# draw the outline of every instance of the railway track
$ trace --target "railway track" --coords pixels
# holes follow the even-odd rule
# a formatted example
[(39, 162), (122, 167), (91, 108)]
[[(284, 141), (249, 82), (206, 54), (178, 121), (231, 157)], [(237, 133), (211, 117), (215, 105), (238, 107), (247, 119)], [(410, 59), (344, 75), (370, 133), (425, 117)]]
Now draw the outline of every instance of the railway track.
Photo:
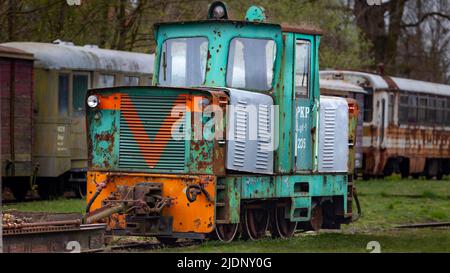
[(395, 227), (398, 228), (403, 228), (401, 229), (410, 228), (421, 228), (438, 227), (450, 227), (450, 222), (434, 222), (430, 223), (420, 223), (401, 225)]
[(200, 244), (202, 242), (191, 240), (184, 240), (171, 244), (165, 244), (158, 242), (139, 242), (127, 243), (115, 245), (109, 245), (102, 249), (98, 250), (90, 251), (93, 252), (128, 252), (139, 251), (154, 250), (166, 248), (180, 248), (192, 246)]
[(106, 224), (82, 224), (81, 218), (81, 214), (75, 213), (39, 213), (11, 211), (2, 215), (3, 252), (10, 253), (59, 252), (57, 253), (80, 252), (86, 253), (101, 252), (127, 252), (151, 250), (165, 248), (178, 248), (191, 246), (201, 243), (197, 240), (191, 240), (181, 239), (174, 243), (170, 244), (166, 244), (156, 241), (127, 241), (127, 237), (123, 237), (125, 242), (119, 242), (107, 243)]

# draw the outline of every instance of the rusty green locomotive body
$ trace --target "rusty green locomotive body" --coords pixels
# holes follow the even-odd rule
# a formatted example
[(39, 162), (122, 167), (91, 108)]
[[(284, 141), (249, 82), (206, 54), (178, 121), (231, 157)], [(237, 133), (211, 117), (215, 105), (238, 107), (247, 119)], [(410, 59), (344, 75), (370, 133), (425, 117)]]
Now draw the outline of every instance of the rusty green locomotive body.
[(136, 235), (150, 235), (165, 239), (181, 237), (200, 237), (214, 233), (220, 240), (231, 241), (241, 229), (242, 236), (252, 239), (261, 238), (269, 228), (274, 236), (290, 237), (296, 229), (338, 228), (340, 224), (350, 222), (352, 214), (352, 184), (347, 164), (349, 155), (348, 142), (349, 115), (347, 101), (339, 98), (320, 98), (319, 91), (318, 56), (320, 33), (312, 29), (300, 28), (264, 23), (263, 8), (251, 7), (244, 22), (221, 19), (182, 23), (165, 23), (155, 25), (156, 51), (153, 87), (122, 87), (90, 90), (87, 111), (89, 157), (88, 188), (88, 222), (106, 218), (112, 232)]

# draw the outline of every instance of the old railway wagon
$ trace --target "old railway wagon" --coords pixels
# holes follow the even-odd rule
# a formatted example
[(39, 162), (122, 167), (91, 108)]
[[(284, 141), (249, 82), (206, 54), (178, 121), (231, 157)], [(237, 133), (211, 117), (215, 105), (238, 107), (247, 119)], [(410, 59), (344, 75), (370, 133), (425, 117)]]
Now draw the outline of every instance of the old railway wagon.
[(356, 130), (354, 138), (354, 142), (352, 143), (354, 150), (354, 158), (350, 160), (352, 160), (354, 165), (352, 169), (354, 170), (354, 174), (356, 177), (361, 170), (363, 159), (363, 148), (362, 144), (363, 138), (363, 125), (364, 103), (364, 96), (369, 93), (360, 86), (340, 79), (328, 79), (320, 78), (320, 94), (330, 96), (337, 96), (345, 98), (354, 100), (355, 106), (354, 106), (357, 110), (357, 114), (355, 122)]
[[(33, 55), (24, 51), (9, 47), (0, 46), (0, 94), (1, 98), (0, 113), (1, 130), (0, 134), (1, 146), (2, 169), (1, 174), (3, 178), (2, 184), (10, 187), (14, 193), (21, 192), (23, 187), (29, 185), (30, 179), (33, 175), (34, 171), (32, 160), (33, 128), (32, 110), (33, 98)], [(20, 183), (13, 184), (13, 178), (20, 180)]]
[[(412, 176), (416, 178), (423, 175), (429, 179), (435, 177), (439, 179), (450, 173), (450, 86), (446, 85), (355, 71), (321, 71), (321, 78), (327, 80), (339, 80), (358, 85), (364, 88), (367, 92), (362, 99), (363, 115), (363, 160), (362, 173), (365, 179), (370, 177), (390, 175), (394, 172), (400, 173), (404, 177)], [(347, 92), (341, 96), (346, 96), (352, 92)], [(356, 97), (358, 93), (353, 93)]]
[[(87, 149), (85, 115), (85, 103), (86, 93), (89, 88), (136, 85), (148, 85), (151, 81), (151, 73), (153, 69), (153, 55), (102, 49), (92, 45), (76, 46), (70, 43), (57, 40), (53, 43), (15, 42), (1, 44), (14, 50), (27, 52), (34, 55), (34, 69), (23, 74), (16, 82), (15, 92), (16, 106), (16, 115), (25, 115), (28, 119), (32, 117), (33, 127), (30, 127), (31, 121), (18, 122), (20, 126), (16, 125), (16, 130), (8, 134), (3, 133), (3, 151), (7, 152), (9, 148), (6, 144), (9, 135), (15, 138), (25, 130), (27, 136), (26, 157), (29, 170), (25, 173), (18, 173), (20, 161), (18, 154), (13, 161), (8, 157), (2, 157), (2, 173), (14, 177), (20, 175), (37, 176), (37, 186), (40, 196), (45, 197), (52, 195), (59, 195), (64, 188), (74, 188), (79, 194), (79, 185), (85, 191), (85, 179), (87, 164)], [(23, 199), (30, 188), (29, 179), (12, 179), (8, 186), (13, 190), (16, 199)], [(20, 92), (26, 87), (31, 93), (31, 71), (34, 75), (33, 103)], [(17, 72), (22, 74), (21, 70), (28, 69), (32, 62), (27, 61), (27, 67), (19, 66)], [(2, 81), (2, 90), (9, 94), (8, 87)], [(15, 149), (19, 149), (19, 139), (16, 139)], [(13, 169), (17, 170), (14, 174), (10, 175)], [(7, 76), (2, 73), (2, 78)], [(17, 63), (23, 64), (23, 60)]]
[(352, 219), (352, 201), (353, 185), (348, 175), (349, 107), (346, 99), (335, 97), (319, 97), (318, 53), (320, 33), (316, 30), (265, 23), (264, 9), (253, 6), (248, 10), (245, 21), (228, 21), (225, 4), (216, 1), (209, 8), (209, 20), (192, 22), (156, 24), (154, 30), (157, 43), (153, 87), (121, 87), (90, 90), (87, 100), (87, 111), (89, 154), (87, 223), (105, 219), (112, 233), (119, 234), (157, 236), (161, 241), (172, 242), (180, 237), (201, 238), (211, 234), (224, 241), (232, 241), (240, 231), (243, 238), (258, 239), (265, 235), (268, 228), (275, 237), (291, 237), (297, 228), (307, 229), (336, 228)]

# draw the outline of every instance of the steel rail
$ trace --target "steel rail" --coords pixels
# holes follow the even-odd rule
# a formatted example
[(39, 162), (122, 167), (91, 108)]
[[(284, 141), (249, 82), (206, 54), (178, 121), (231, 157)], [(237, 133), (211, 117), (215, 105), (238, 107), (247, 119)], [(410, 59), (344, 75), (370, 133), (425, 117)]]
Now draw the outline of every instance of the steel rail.
[(395, 227), (397, 228), (419, 228), (436, 227), (443, 227), (450, 226), (450, 222), (434, 222), (430, 223), (420, 223), (401, 225)]

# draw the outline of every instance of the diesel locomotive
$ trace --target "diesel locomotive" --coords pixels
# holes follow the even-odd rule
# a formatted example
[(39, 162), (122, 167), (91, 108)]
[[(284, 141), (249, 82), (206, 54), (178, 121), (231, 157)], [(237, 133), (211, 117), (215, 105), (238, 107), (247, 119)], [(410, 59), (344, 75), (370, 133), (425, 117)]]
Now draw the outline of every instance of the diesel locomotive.
[(358, 106), (355, 100), (333, 97), (320, 97), (318, 53), (321, 32), (317, 29), (267, 23), (264, 8), (255, 6), (250, 7), (243, 21), (229, 20), (225, 3), (215, 2), (209, 6), (207, 21), (161, 23), (154, 26), (156, 44), (154, 72), (152, 86), (116, 87), (89, 90), (86, 102), (88, 149), (87, 200), (86, 223), (105, 221), (111, 234), (153, 236), (164, 242), (172, 242), (180, 238), (202, 239), (210, 235), (225, 242), (231, 241), (239, 235), (244, 239), (256, 240), (266, 235), (269, 230), (274, 237), (291, 237), (296, 230), (340, 229), (340, 225), (352, 222), (352, 205), (354, 194), (352, 163)]

